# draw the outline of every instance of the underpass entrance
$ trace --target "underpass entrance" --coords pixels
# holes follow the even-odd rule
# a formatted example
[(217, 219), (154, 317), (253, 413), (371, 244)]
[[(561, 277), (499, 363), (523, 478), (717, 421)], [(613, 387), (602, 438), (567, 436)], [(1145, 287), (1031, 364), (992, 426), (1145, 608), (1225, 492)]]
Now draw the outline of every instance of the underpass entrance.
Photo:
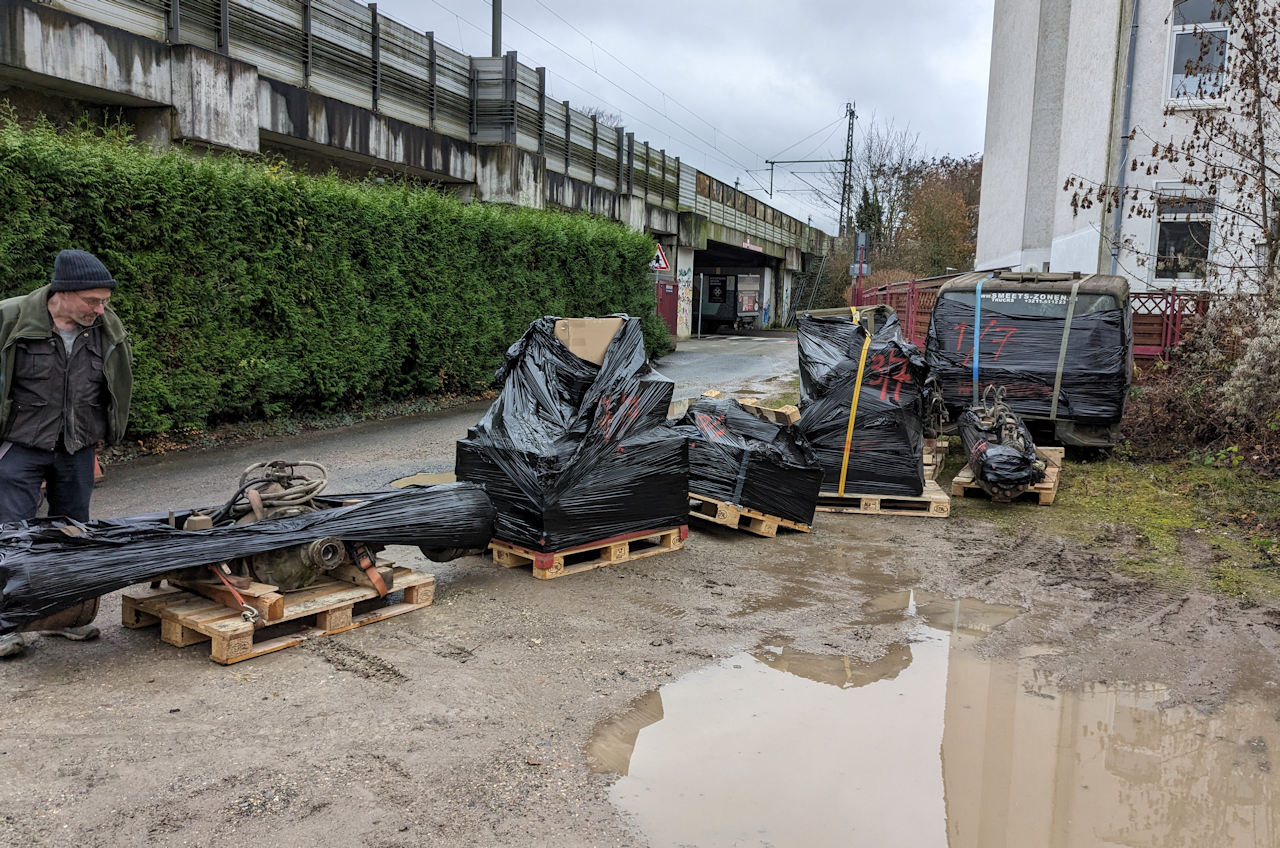
[(720, 332), (765, 327), (775, 320), (774, 293), (777, 261), (758, 251), (708, 240), (707, 249), (694, 251), (693, 330), (695, 334), (708, 335)]

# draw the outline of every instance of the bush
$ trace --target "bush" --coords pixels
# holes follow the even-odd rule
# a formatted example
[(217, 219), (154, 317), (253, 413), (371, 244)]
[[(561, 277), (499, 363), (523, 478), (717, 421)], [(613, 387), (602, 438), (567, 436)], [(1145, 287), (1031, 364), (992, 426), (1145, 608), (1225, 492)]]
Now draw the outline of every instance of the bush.
[(1267, 474), (1280, 470), (1280, 419), (1276, 410), (1280, 401), (1276, 347), (1280, 330), (1274, 318), (1260, 320), (1253, 300), (1219, 298), (1203, 324), (1173, 350), (1168, 362), (1157, 362), (1137, 374), (1122, 423), (1127, 453), (1138, 459), (1159, 460), (1187, 457), (1215, 464), (1235, 464), (1244, 460)]
[(470, 393), (488, 386), (504, 351), (537, 316), (627, 313), (644, 316), (646, 343), (653, 354), (669, 346), (647, 267), (654, 250), (650, 237), (594, 217), (459, 202), (428, 189), (309, 177), (285, 166), (225, 156), (193, 157), (179, 150), (159, 155), (118, 129), (22, 127), (9, 115), (0, 117), (0, 277), (3, 297), (24, 293), (47, 280), (57, 250), (76, 247), (94, 251), (121, 282), (112, 302), (135, 341), (135, 388), (130, 430), (134, 436), (291, 414), (324, 413), (443, 393)]

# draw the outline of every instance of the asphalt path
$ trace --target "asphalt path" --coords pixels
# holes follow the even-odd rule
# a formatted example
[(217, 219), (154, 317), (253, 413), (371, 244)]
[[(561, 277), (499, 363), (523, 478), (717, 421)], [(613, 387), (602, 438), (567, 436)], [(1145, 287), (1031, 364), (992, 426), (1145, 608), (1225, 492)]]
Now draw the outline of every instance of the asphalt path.
[[(440, 473), (453, 471), (455, 444), (484, 413), (488, 403), (482, 402), (450, 410), (267, 439), (248, 444), (149, 456), (106, 468), (106, 478), (94, 493), (90, 511), (94, 518), (110, 518), (220, 504), (236, 490), (241, 472), (255, 463), (274, 460), (308, 460), (321, 463), (329, 471), (327, 493), (357, 493), (383, 489), (392, 481), (421, 472)], [(675, 398), (688, 398), (714, 388), (730, 393), (742, 391), (766, 394), (769, 383), (793, 378), (797, 370), (795, 337), (720, 337), (682, 341), (678, 351), (657, 362), (657, 371), (676, 382)]]
[(793, 378), (798, 372), (797, 349), (795, 335), (764, 337), (724, 336), (680, 341), (678, 351), (663, 358), (657, 365), (657, 370), (676, 382), (675, 398), (693, 397), (709, 389), (717, 389), (730, 393), (741, 391), (756, 391), (759, 384)]

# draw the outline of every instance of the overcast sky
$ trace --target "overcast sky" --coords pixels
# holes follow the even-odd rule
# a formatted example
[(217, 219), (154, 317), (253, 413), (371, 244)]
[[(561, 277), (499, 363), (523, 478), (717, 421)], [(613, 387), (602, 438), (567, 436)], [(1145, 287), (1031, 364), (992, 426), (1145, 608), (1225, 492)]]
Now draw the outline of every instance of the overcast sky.
[[(801, 180), (821, 186), (821, 176), (804, 172), (840, 166), (793, 164), (776, 166), (772, 199), (766, 160), (842, 158), (846, 135), (845, 103), (856, 104), (855, 142), (872, 122), (918, 133), (921, 149), (928, 155), (966, 155), (982, 151), (994, 0), (795, 0), (785, 3), (750, 0), (649, 0), (632, 4), (602, 0), (503, 0), (503, 50), (516, 52), (523, 65), (547, 67), (548, 95), (581, 110), (594, 106), (616, 115), (634, 136), (729, 184), (739, 179), (741, 188), (782, 211), (834, 233), (836, 210), (824, 204)], [(439, 42), (472, 55), (490, 55), (492, 5), (486, 0), (378, 0), (379, 11), (419, 31), (432, 31)]]

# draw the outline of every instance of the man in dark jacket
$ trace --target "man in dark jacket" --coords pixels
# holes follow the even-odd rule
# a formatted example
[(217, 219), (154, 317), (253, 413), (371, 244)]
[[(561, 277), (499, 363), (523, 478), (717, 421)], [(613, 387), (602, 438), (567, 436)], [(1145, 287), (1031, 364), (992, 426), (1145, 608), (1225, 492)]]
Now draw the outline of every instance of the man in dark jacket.
[[(43, 482), (50, 514), (87, 522), (94, 475), (96, 446), (101, 440), (116, 444), (122, 439), (129, 411), (132, 382), (132, 357), (127, 334), (108, 304), (116, 283), (102, 262), (86, 250), (62, 250), (56, 258), (51, 283), (26, 295), (0, 301), (0, 522), (15, 522), (35, 518)], [(23, 644), (17, 633), (0, 637), (0, 657), (20, 652)], [(92, 638), (98, 631), (90, 626), (52, 631), (73, 638)]]

